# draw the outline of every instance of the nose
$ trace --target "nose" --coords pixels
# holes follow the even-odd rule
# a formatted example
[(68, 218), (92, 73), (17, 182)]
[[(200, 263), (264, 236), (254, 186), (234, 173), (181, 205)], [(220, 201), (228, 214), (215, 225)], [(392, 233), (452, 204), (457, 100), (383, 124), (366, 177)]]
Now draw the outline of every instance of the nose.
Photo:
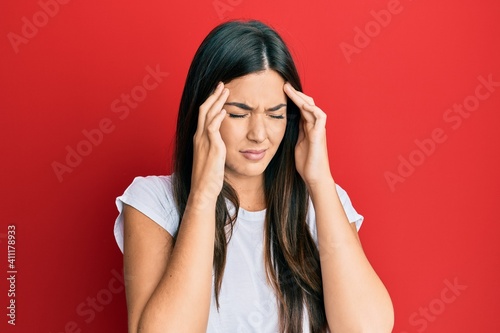
[(267, 137), (267, 133), (265, 121), (265, 114), (253, 114), (250, 118), (248, 131), (247, 134), (247, 138), (251, 141), (256, 143), (260, 143), (265, 141)]

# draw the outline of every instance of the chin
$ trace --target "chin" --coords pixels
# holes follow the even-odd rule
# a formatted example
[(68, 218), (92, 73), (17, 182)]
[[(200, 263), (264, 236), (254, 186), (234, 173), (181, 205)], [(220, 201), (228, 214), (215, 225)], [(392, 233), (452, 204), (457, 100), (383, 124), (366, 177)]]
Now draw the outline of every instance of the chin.
[(241, 168), (241, 164), (240, 163), (240, 167), (233, 168), (233, 167), (228, 166), (225, 172), (236, 177), (250, 178), (262, 176), (266, 169), (268, 164), (253, 165), (245, 167), (246, 168)]
[(234, 172), (232, 173), (240, 177), (246, 177), (250, 178), (262, 176), (265, 170), (265, 169), (260, 168), (257, 170), (243, 170), (239, 172)]

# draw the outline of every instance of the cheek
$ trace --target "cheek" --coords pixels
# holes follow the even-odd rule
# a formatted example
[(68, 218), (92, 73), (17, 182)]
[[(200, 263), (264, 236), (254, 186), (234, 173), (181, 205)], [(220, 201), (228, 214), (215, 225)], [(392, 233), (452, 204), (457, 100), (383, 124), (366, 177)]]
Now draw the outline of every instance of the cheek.
[(285, 120), (279, 121), (275, 121), (275, 120), (270, 124), (268, 125), (269, 133), (269, 137), (273, 139), (275, 141), (281, 142), (284, 136), (286, 128), (286, 122)]
[(238, 141), (239, 137), (242, 133), (241, 126), (239, 127), (237, 126), (233, 123), (229, 121), (223, 121), (220, 127), (219, 131), (222, 139), (226, 145), (226, 146), (231, 144), (233, 142)]

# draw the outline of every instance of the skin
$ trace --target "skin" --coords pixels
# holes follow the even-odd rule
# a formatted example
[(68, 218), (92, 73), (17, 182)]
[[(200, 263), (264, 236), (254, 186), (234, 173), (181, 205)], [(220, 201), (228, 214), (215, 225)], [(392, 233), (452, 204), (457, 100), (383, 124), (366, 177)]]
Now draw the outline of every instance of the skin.
[[(206, 332), (210, 304), (216, 200), (225, 179), (233, 185), (240, 199), (241, 206), (248, 210), (264, 210), (263, 173), (283, 138), (286, 125), (286, 109), (278, 105), (286, 103), (286, 95), (301, 109), (300, 133), (295, 152), (297, 170), (307, 185), (315, 210), (327, 321), (332, 332), (391, 332), (393, 324), (393, 307), (387, 291), (369, 263), (362, 249), (355, 226), (349, 223), (335, 188), (335, 182), (331, 176), (326, 141), (326, 115), (314, 102), (312, 98), (294, 89), (271, 69), (262, 72), (245, 76), (219, 86), (200, 108), (198, 126), (194, 138), (194, 154), (191, 190), (186, 209), (175, 243), (171, 235), (143, 214), (128, 205), (124, 209), (125, 231), (124, 248), (124, 263), (127, 303), (129, 318), (129, 332)], [(265, 150), (264, 156), (260, 159), (248, 152)], [(283, 119), (271, 117), (285, 115)]]
[[(284, 136), (287, 122), (286, 115), (286, 96), (283, 90), (285, 82), (277, 72), (268, 70), (235, 79), (224, 86), (230, 90), (230, 94), (224, 106), (227, 113), (220, 127), (220, 133), (226, 149), (225, 179), (234, 187), (238, 194), (241, 202), (241, 207), (248, 210), (261, 210), (265, 208), (265, 204), (263, 192), (264, 172), (267, 166), (276, 152)], [(264, 151), (262, 159), (254, 160), (250, 159), (261, 154), (250, 153)]]
[(391, 332), (394, 324), (394, 314), (391, 299), (385, 287), (367, 260), (360, 243), (354, 223), (350, 224), (344, 210), (335, 188), (335, 182), (330, 171), (326, 135), (326, 114), (316, 105), (311, 97), (297, 91), (291, 85), (285, 84), (284, 89), (290, 98), (301, 110), (301, 127), (295, 153), (297, 170), (307, 185), (315, 210), (323, 285), (324, 301), (328, 324), (332, 332)]

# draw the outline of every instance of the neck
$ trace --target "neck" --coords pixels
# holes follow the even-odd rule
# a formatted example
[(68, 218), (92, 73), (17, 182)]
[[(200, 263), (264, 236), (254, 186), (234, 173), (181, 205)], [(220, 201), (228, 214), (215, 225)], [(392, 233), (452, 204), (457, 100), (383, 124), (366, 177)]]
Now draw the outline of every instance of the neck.
[(264, 186), (264, 179), (263, 175), (255, 177), (250, 177), (240, 178), (226, 177), (226, 181), (233, 187), (237, 194), (240, 202), (240, 207), (246, 210), (251, 211), (258, 211), (262, 210), (266, 208), (266, 204)]

